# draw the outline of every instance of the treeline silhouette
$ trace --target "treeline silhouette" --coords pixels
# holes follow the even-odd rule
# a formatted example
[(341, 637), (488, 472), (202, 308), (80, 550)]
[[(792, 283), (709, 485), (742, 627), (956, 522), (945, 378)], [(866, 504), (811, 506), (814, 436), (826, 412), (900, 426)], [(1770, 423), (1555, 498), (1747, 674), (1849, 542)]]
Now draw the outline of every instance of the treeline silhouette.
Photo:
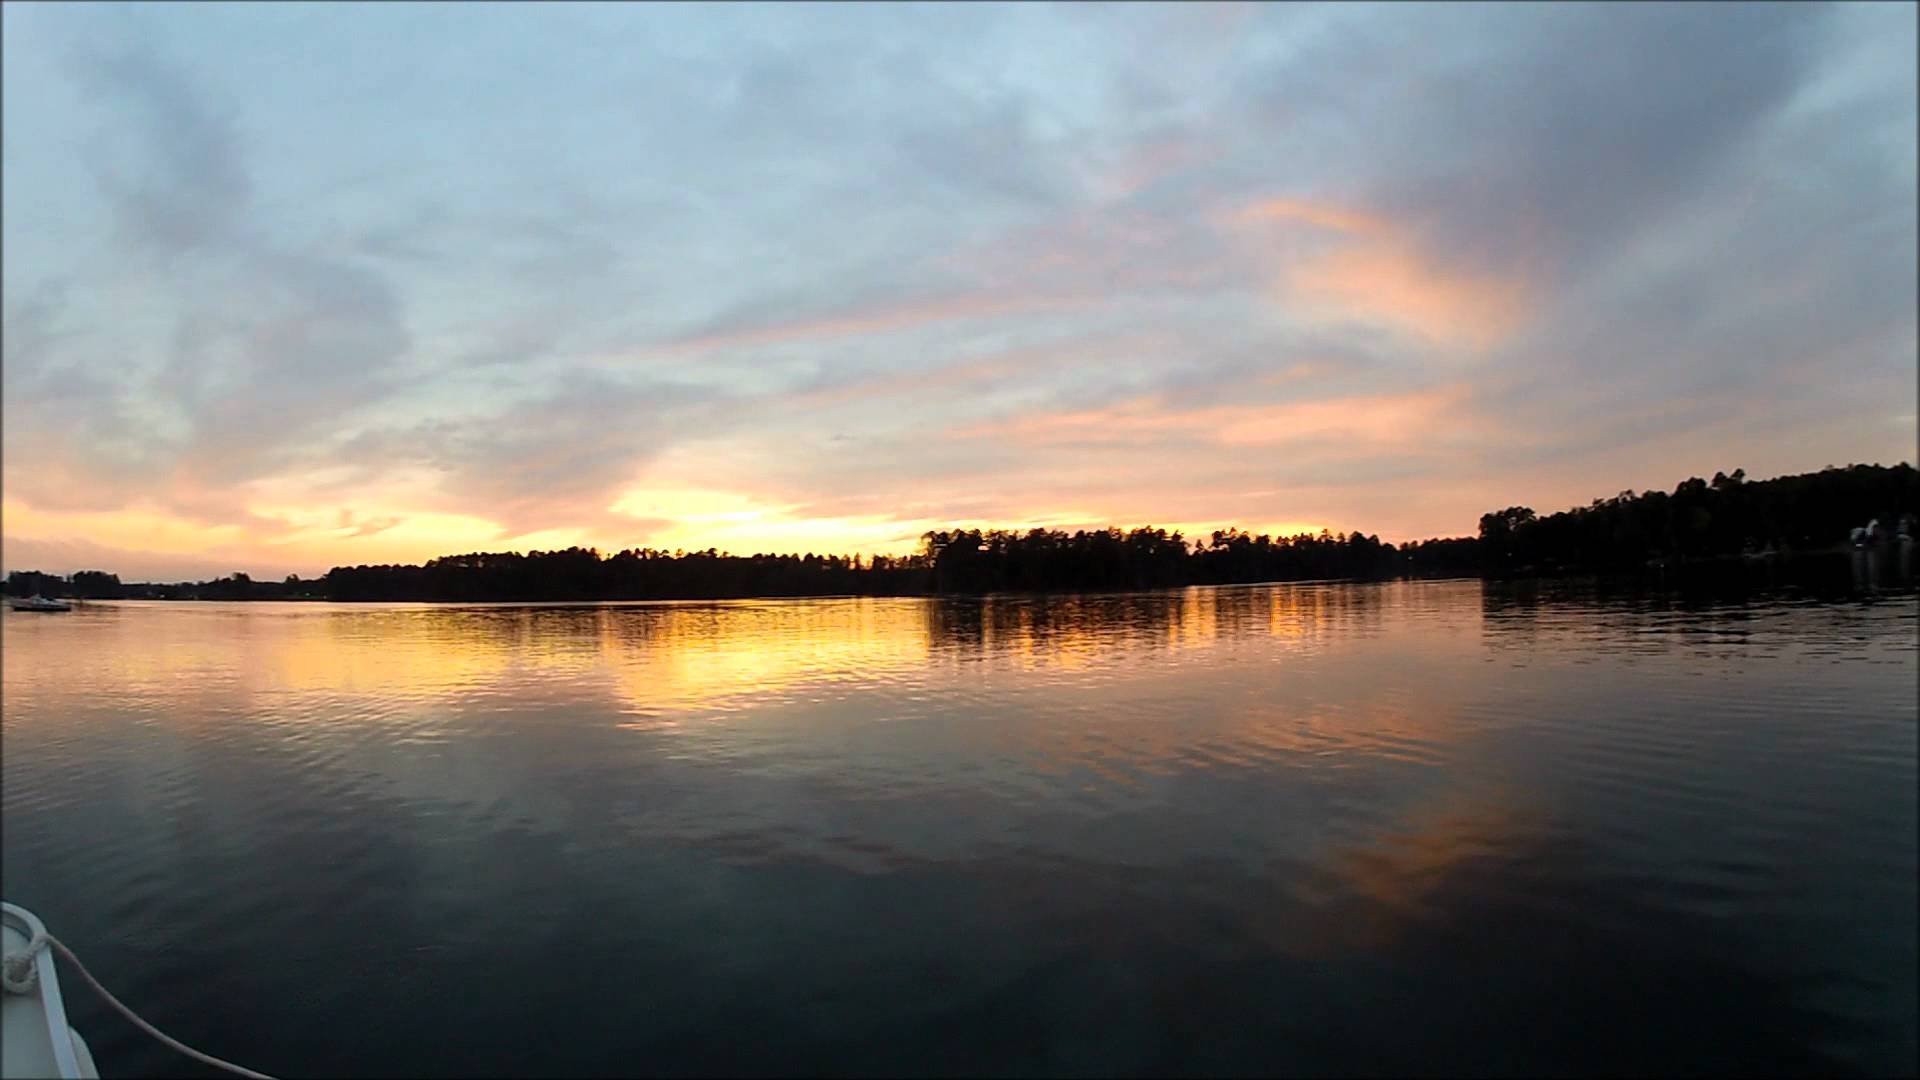
[(926, 533), (919, 551), (907, 556), (756, 555), (628, 549), (606, 557), (592, 549), (453, 555), (418, 564), (334, 567), (322, 578), (255, 581), (242, 573), (198, 583), (124, 585), (111, 573), (84, 570), (67, 578), (27, 571), (8, 575), (7, 593), (87, 598), (388, 600), (473, 602), (941, 594), (1004, 591), (1089, 591), (1317, 579), (1479, 575), (1514, 576), (1620, 572), (1722, 559), (1768, 559), (1846, 546), (1852, 529), (1878, 518), (1886, 537), (1911, 532), (1920, 507), (1920, 472), (1904, 462), (1894, 466), (1858, 465), (1749, 483), (1743, 470), (1681, 482), (1673, 492), (1629, 492), (1543, 517), (1518, 505), (1481, 516), (1478, 535), (1393, 544), (1356, 532), (1276, 537), (1228, 529), (1195, 541), (1160, 528), (1081, 530), (951, 530)]
[(1066, 533), (1058, 530), (933, 532), (924, 536), (922, 557), (929, 571), (931, 591), (943, 593), (1018, 591), (1131, 589), (1263, 581), (1388, 576), (1402, 569), (1397, 549), (1372, 535), (1319, 533), (1276, 538), (1229, 529), (1190, 544), (1181, 533), (1142, 527), (1128, 532), (1111, 529)]
[(1748, 482), (1742, 469), (1716, 474), (1710, 482), (1694, 476), (1678, 485), (1673, 492), (1623, 493), (1541, 518), (1529, 507), (1512, 507), (1481, 516), (1476, 559), (1485, 573), (1551, 574), (1574, 571), (1601, 572), (1729, 557), (1778, 555), (1848, 544), (1851, 530), (1877, 520), (1886, 538), (1913, 533), (1915, 515), (1920, 515), (1920, 472), (1904, 462), (1891, 467), (1859, 465)]
[(423, 565), (384, 565), (336, 567), (325, 576), (329, 600), (388, 600), (483, 601), (685, 599), (834, 595), (838, 594), (903, 595), (926, 592), (925, 560), (804, 555), (755, 555), (743, 558), (710, 550), (690, 553), (631, 548), (603, 558), (596, 550), (574, 547), (563, 550), (520, 553), (479, 553), (438, 558)]
[(37, 595), (75, 599), (258, 600), (328, 600), (326, 578), (302, 579), (293, 574), (280, 581), (256, 581), (244, 572), (200, 582), (160, 583), (122, 583), (117, 574), (95, 570), (83, 570), (66, 577), (34, 571), (15, 571), (8, 574), (4, 587), (6, 595), (21, 596)]

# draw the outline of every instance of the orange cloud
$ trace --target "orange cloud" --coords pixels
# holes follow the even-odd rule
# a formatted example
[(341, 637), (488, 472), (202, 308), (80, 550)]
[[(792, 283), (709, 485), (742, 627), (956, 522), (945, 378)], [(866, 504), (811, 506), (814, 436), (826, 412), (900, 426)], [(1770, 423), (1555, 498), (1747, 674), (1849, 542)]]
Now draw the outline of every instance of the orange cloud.
[(1460, 412), (1468, 397), (1468, 388), (1462, 384), (1398, 394), (1366, 395), (1266, 406), (1241, 406), (1225, 410), (1216, 431), (1217, 440), (1228, 445), (1267, 445), (1320, 436), (1355, 437), (1374, 443), (1402, 443), (1431, 437), (1433, 429), (1451, 420), (1456, 428), (1461, 425)]
[(1291, 269), (1286, 280), (1291, 294), (1327, 304), (1348, 313), (1390, 318), (1437, 340), (1462, 343), (1482, 349), (1495, 345), (1517, 326), (1524, 312), (1523, 292), (1518, 283), (1446, 271), (1403, 249), (1380, 248), (1337, 251), (1305, 262)]
[(154, 508), (137, 506), (115, 511), (46, 511), (27, 502), (9, 497), (2, 501), (9, 538), (54, 539), (65, 537), (85, 537), (89, 542), (104, 546), (146, 551), (167, 555), (191, 554), (221, 548), (246, 540), (246, 530), (235, 524), (206, 525)]
[(1527, 295), (1523, 282), (1449, 268), (1425, 253), (1408, 230), (1379, 216), (1341, 206), (1288, 198), (1259, 201), (1231, 216), (1235, 223), (1301, 225), (1337, 234), (1345, 241), (1332, 250), (1309, 255), (1293, 263), (1282, 276), (1282, 292), (1287, 299), (1321, 306), (1334, 314), (1395, 322), (1434, 340), (1482, 349), (1495, 345), (1514, 330), (1525, 315)]

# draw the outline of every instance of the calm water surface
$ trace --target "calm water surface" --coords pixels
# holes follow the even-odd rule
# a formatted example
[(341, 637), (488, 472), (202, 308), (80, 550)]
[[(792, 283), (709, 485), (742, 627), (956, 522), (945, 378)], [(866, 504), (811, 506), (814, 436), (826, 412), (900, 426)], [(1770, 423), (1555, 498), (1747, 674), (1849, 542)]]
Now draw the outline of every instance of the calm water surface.
[[(4, 883), (126, 1000), (188, 1043), (285, 1076), (696, 1073), (1302, 1073), (1913, 1072), (1916, 1067), (1916, 603), (1911, 593), (1814, 602), (1776, 594), (1720, 603), (1562, 587), (1434, 583), (1251, 587), (1092, 597), (788, 601), (546, 607), (122, 604), (4, 618)], [(177, 1073), (190, 1066), (113, 1017), (69, 974), (67, 1002), (107, 1074)]]

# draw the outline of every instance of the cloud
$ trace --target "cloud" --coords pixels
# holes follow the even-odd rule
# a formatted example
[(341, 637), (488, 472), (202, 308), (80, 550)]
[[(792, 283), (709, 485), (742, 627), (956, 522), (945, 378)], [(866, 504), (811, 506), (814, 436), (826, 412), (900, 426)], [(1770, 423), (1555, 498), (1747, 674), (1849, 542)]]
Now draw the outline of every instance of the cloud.
[(1256, 404), (1219, 405), (1196, 409), (1169, 409), (1157, 398), (1136, 399), (1114, 407), (1083, 411), (1027, 414), (1007, 421), (970, 427), (954, 433), (960, 438), (1008, 439), (1024, 446), (1134, 444), (1149, 438), (1220, 447), (1280, 446), (1317, 440), (1336, 439), (1391, 445), (1431, 442), (1470, 427), (1467, 386), (1455, 385), (1423, 391)]
[[(1328, 124), (1364, 119), (1367, 142), (1353, 150), (1371, 167), (1348, 192), (1394, 221), (1412, 223), (1424, 244), (1484, 273), (1572, 272), (1628, 233), (1715, 191), (1746, 139), (1788, 100), (1815, 60), (1831, 17), (1825, 8), (1669, 5), (1618, 12), (1572, 6), (1526, 13), (1415, 10), (1389, 21), (1359, 9), (1346, 13), (1340, 32), (1318, 38), (1275, 81), (1247, 89), (1270, 108), (1283, 108), (1308, 80), (1318, 80), (1316, 118)], [(1368, 81), (1366, 71), (1389, 63), (1399, 68), (1389, 80)]]
[[(57, 377), (52, 360), (33, 356), (58, 349), (30, 330), (24, 343), (9, 342), (7, 360), (31, 367), (9, 409), (7, 488), (39, 505), (80, 509), (150, 502), (200, 522), (258, 521), (249, 517), (232, 486), (273, 472), (304, 452), (304, 441), (345, 411), (384, 395), (391, 368), (410, 346), (399, 300), (386, 281), (363, 267), (283, 248), (251, 216), (252, 189), (243, 143), (228, 117), (208, 103), (185, 75), (152, 52), (136, 48), (89, 57), (77, 71), (110, 108), (116, 136), (93, 141), (95, 174), (139, 286), (167, 297), (175, 310), (164, 350), (146, 370), (87, 356), (88, 340), (69, 341)], [(12, 429), (17, 403), (25, 431)], [(44, 317), (28, 310), (11, 322)], [(181, 420), (172, 431), (157, 418)]]
[(118, 574), (124, 582), (206, 580), (239, 570), (261, 577), (271, 573), (251, 551), (230, 561), (205, 550), (187, 554), (171, 554), (144, 547), (115, 547), (76, 537), (46, 539), (9, 534), (0, 546), (0, 559), (6, 570), (35, 569), (62, 574), (84, 569), (96, 569)]
[(1385, 237), (1393, 232), (1386, 222), (1375, 216), (1346, 207), (1286, 197), (1275, 197), (1262, 200), (1240, 211), (1235, 217), (1240, 222), (1273, 222), (1302, 225), (1365, 237)]
[(337, 490), (377, 484), (385, 472), (421, 468), (433, 477), (431, 493), (424, 497), (435, 510), (472, 515), (496, 523), (507, 537), (563, 526), (629, 530), (634, 522), (607, 509), (656, 452), (696, 425), (689, 407), (719, 404), (707, 391), (666, 382), (617, 380), (600, 374), (573, 374), (541, 396), (515, 401), (505, 410), (462, 421), (434, 420), (409, 427), (372, 429), (338, 443), (330, 460), (350, 470), (333, 484)]
[(954, 362), (933, 368), (890, 369), (879, 373), (860, 373), (768, 396), (767, 405), (778, 410), (862, 403), (881, 398), (945, 401), (948, 394), (965, 389), (979, 390), (1079, 364), (1098, 364), (1134, 349), (1167, 343), (1136, 333), (1107, 333), (1050, 340), (959, 357)]
[(1344, 251), (1323, 256), (1291, 269), (1286, 278), (1288, 296), (1328, 305), (1346, 317), (1403, 323), (1431, 339), (1485, 348), (1501, 342), (1519, 322), (1524, 309), (1523, 288), (1517, 283), (1450, 273), (1405, 252), (1378, 249)]
[(402, 524), (404, 519), (396, 515), (380, 516), (362, 520), (350, 509), (344, 508), (339, 511), (337, 532), (348, 537), (360, 537), (377, 535), (392, 529)]
[[(538, 20), (502, 7), (477, 20), (432, 5), (341, 17), (219, 6), (127, 12), (60, 6), (7, 11), (4, 312), (0, 312), (7, 540), (133, 542), (141, 530), (262, 562), (407, 557), (445, 545), (713, 536), (827, 547), (834, 528), (861, 545), (945, 520), (1311, 521), (1378, 532), (1459, 532), (1491, 504), (1555, 505), (1704, 468), (1793, 469), (1910, 455), (1915, 372), (1915, 30), (1910, 10), (1884, 6), (1366, 7), (857, 8), (826, 21), (784, 8), (572, 8)], [(726, 491), (768, 516), (762, 532), (623, 503), (634, 491)]]
[(896, 306), (857, 309), (811, 318), (722, 329), (732, 319), (718, 320), (712, 329), (698, 331), (673, 341), (668, 348), (674, 352), (699, 352), (874, 335), (936, 322), (987, 318), (1057, 306), (1043, 297), (1028, 295), (958, 295), (904, 303)]
[(252, 193), (239, 138), (230, 116), (210, 108), (185, 74), (149, 51), (133, 47), (92, 57), (77, 69), (91, 89), (126, 110), (128, 122), (122, 129), (127, 151), (137, 149), (132, 162), (115, 162), (111, 155), (121, 147), (104, 139), (95, 144), (94, 176), (113, 211), (116, 224), (133, 245), (167, 257), (232, 242)]
[(1339, 317), (1403, 325), (1434, 341), (1484, 349), (1500, 343), (1520, 322), (1527, 304), (1523, 283), (1444, 267), (1422, 250), (1407, 230), (1371, 213), (1333, 204), (1279, 197), (1261, 200), (1233, 215), (1235, 223), (1305, 228), (1334, 236), (1336, 246), (1311, 248), (1293, 256), (1284, 269), (1281, 300), (1323, 305)]

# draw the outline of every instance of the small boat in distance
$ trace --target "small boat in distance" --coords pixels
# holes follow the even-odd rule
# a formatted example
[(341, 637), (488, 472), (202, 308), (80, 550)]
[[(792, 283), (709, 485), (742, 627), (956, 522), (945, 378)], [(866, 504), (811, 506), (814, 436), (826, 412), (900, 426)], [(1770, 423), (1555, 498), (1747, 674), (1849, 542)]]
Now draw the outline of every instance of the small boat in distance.
[(24, 598), (9, 598), (8, 603), (12, 610), (42, 612), (65, 612), (71, 610), (72, 605), (65, 601), (49, 599), (37, 595)]

